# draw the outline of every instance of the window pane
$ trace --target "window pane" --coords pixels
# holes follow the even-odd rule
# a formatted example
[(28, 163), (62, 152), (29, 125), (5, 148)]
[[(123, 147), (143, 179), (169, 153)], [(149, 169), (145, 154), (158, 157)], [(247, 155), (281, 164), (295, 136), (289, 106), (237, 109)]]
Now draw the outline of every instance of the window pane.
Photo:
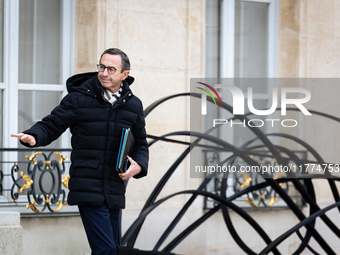
[[(44, 117), (50, 113), (59, 103), (60, 99), (60, 92), (52, 92), (30, 91), (19, 91), (19, 104), (18, 121), (18, 125), (19, 133), (29, 128), (38, 121), (40, 121)], [(59, 143), (56, 141), (49, 146), (53, 148), (59, 147)]]
[(219, 76), (219, 19), (219, 4), (220, 0), (210, 0), (206, 2), (206, 69), (206, 77), (215, 78)]
[(3, 82), (3, 56), (4, 38), (4, 1), (2, 0), (0, 0), (0, 82)]
[(19, 41), (19, 83), (50, 84), (60, 84), (61, 82), (60, 74), (61, 74), (60, 68), (61, 42), (61, 0), (51, 0), (47, 1), (39, 0), (20, 0)]
[(268, 4), (264, 3), (248, 2), (236, 2), (235, 5), (235, 77), (246, 78), (262, 78), (267, 77), (267, 26)]

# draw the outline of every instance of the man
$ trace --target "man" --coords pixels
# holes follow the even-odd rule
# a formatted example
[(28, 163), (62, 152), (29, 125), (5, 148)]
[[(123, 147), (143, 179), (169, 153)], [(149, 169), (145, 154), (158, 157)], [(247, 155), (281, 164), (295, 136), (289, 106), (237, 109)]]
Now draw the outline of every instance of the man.
[[(125, 188), (124, 181), (132, 177), (138, 178), (146, 176), (148, 164), (148, 151), (142, 103), (132, 92), (129, 87), (135, 79), (129, 75), (130, 63), (126, 54), (117, 48), (111, 48), (104, 51), (100, 58), (98, 66), (98, 73), (87, 73), (75, 75), (67, 80), (67, 89), (69, 93), (64, 97), (59, 105), (48, 115), (29, 129), (20, 134), (10, 135), (20, 139), (22, 144), (28, 147), (46, 146), (56, 139), (69, 127), (72, 135), (71, 143), (72, 147), (69, 185), (68, 204), (73, 205), (78, 205), (80, 214), (93, 255), (116, 254), (116, 245), (119, 213), (120, 209), (125, 208)], [(120, 141), (123, 128), (130, 128), (135, 139), (133, 154), (128, 157), (130, 165), (125, 173), (118, 173), (115, 168)]]

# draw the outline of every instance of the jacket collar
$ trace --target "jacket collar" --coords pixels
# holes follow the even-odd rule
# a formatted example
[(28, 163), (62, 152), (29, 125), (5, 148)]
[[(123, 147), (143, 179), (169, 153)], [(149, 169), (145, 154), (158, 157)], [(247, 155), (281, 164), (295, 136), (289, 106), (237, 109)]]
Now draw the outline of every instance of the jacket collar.
[[(102, 87), (97, 77), (98, 76), (94, 76), (91, 82), (94, 94), (100, 100), (101, 100), (105, 101), (102, 96), (104, 92), (105, 88)], [(121, 101), (125, 102), (129, 100), (131, 98), (132, 92), (130, 88), (129, 89), (129, 85), (128, 80), (127, 82), (125, 78), (122, 83), (123, 83), (123, 87), (122, 85), (123, 90), (120, 97), (115, 104)], [(135, 78), (130, 77), (133, 79)]]
[[(77, 74), (69, 78), (66, 83), (66, 86), (69, 93), (73, 91), (77, 91), (82, 92), (86, 94), (90, 94), (98, 96), (101, 92), (102, 87), (97, 77), (98, 77), (98, 72), (88, 72), (90, 73), (85, 73)], [(130, 90), (129, 87), (134, 81), (134, 79), (132, 76), (129, 76), (123, 81), (124, 85), (123, 90), (123, 94), (125, 90)]]

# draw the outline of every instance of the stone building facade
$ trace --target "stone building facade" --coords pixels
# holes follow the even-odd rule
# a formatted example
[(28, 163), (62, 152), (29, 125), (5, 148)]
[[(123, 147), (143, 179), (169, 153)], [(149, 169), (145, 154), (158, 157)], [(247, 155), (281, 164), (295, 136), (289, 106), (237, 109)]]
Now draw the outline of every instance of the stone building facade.
[[(190, 91), (190, 78), (205, 77), (211, 63), (210, 57), (217, 49), (207, 49), (211, 35), (207, 35), (207, 11), (210, 0), (177, 0), (173, 1), (161, 0), (73, 0), (71, 5), (70, 24), (73, 28), (66, 35), (67, 39), (72, 40), (68, 67), (74, 73), (94, 71), (100, 55), (106, 48), (115, 47), (122, 49), (130, 58), (132, 68), (130, 74), (137, 79), (130, 89), (142, 100), (145, 108), (157, 100), (170, 95)], [(338, 66), (340, 62), (339, 38), (340, 32), (340, 2), (335, 0), (267, 0), (260, 3), (274, 6), (271, 11), (276, 25), (268, 36), (274, 46), (269, 54), (273, 57), (267, 63), (272, 78), (338, 78)], [(23, 231), (23, 254), (91, 254), (79, 215), (44, 215), (44, 217), (22, 215), (21, 224)], [(128, 185), (127, 194), (127, 207), (123, 213), (123, 233), (136, 218), (152, 190), (168, 169), (184, 150), (186, 146), (170, 143), (160, 143), (150, 148), (150, 164), (148, 177), (138, 180), (131, 180)], [(180, 254), (242, 254), (242, 250), (236, 244), (225, 226), (222, 214), (218, 212), (204, 223), (175, 248), (173, 252)], [(164, 104), (148, 116), (146, 120), (148, 134), (161, 135), (180, 130), (190, 130), (190, 109), (189, 98), (182, 97)], [(152, 249), (165, 227), (183, 206), (189, 196), (178, 196), (157, 209), (147, 218), (136, 244), (137, 248), (148, 250)], [(326, 161), (339, 162), (340, 141), (336, 134), (337, 126), (331, 123), (326, 130), (322, 125), (308, 129), (307, 125), (301, 124), (298, 136), (308, 139), (309, 143), (324, 155)], [(262, 226), (273, 239), (298, 222), (297, 218), (287, 209), (271, 209), (263, 211), (254, 210), (249, 213)], [(188, 159), (176, 171), (160, 194), (159, 199), (177, 191), (197, 188), (202, 180), (198, 178), (190, 178)], [(312, 95), (321, 95), (316, 105), (309, 105), (313, 108), (339, 117), (337, 95), (338, 87), (327, 89), (314, 86), (311, 90)], [(218, 42), (232, 42), (221, 37), (230, 35), (230, 30), (223, 30), (228, 23), (227, 17), (238, 0), (213, 1), (217, 5), (219, 30)], [(266, 244), (256, 236), (236, 214), (230, 213), (238, 231), (244, 236), (248, 246), (259, 253)], [(169, 241), (204, 213), (204, 201), (202, 197), (195, 202), (179, 225), (170, 236)], [(325, 180), (313, 181), (317, 191), (317, 200), (322, 207), (333, 202), (330, 192)], [(223, 67), (230, 65), (228, 55), (230, 47), (220, 43), (217, 58), (226, 60), (218, 65), (221, 77), (232, 77), (233, 73), (223, 71)], [(16, 147), (16, 142), (8, 140), (9, 133), (16, 131), (6, 125), (7, 115), (2, 112), (3, 138), (2, 147)], [(299, 239), (295, 237), (287, 240), (280, 251), (284, 254), (291, 254), (299, 244)], [(338, 252), (337, 237), (328, 233), (324, 225), (317, 223), (321, 233), (325, 231), (329, 241)], [(339, 222), (339, 217), (333, 209), (328, 216), (335, 222)], [(20, 0), (4, 1), (4, 8), (7, 8)], [(3, 80), (2, 91), (11, 90)], [(65, 95), (64, 89), (60, 89), (59, 94)], [(8, 103), (3, 95), (2, 100), (3, 104)], [(15, 99), (19, 105), (18, 94)], [(60, 1), (65, 5), (67, 1)]]

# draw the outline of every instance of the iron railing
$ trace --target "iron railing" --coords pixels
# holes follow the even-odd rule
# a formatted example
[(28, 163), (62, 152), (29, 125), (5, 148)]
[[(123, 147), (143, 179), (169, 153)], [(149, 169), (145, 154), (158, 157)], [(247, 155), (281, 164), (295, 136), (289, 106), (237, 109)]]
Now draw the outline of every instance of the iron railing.
[(13, 207), (25, 207), (36, 213), (50, 213), (59, 212), (63, 207), (67, 205), (68, 181), (69, 177), (68, 170), (70, 162), (67, 155), (72, 149), (45, 149), (33, 150), (23, 149), (1, 148), (0, 173), (0, 194), (3, 198), (0, 202), (0, 206)]
[[(221, 154), (221, 151), (206, 149), (202, 150), (203, 156), (203, 166), (213, 166), (218, 165), (227, 169), (233, 166), (235, 171), (232, 171), (216, 173), (214, 177), (206, 186), (207, 187), (203, 190), (219, 195), (223, 192), (228, 196), (232, 195), (248, 187), (251, 187), (265, 181), (259, 173), (253, 172), (244, 172), (239, 168), (246, 165), (244, 161), (240, 158), (233, 160), (234, 161), (223, 162)], [(234, 203), (244, 209), (272, 209), (288, 209), (287, 205), (282, 200), (276, 191), (270, 187), (266, 187), (261, 189), (255, 190), (235, 199)], [(304, 199), (291, 183), (287, 182), (288, 183), (280, 183), (281, 186), (299, 206), (306, 206)], [(257, 150), (257, 155), (249, 155), (260, 164), (267, 166), (271, 166), (274, 169), (280, 170), (276, 161), (270, 158), (258, 155), (265, 155), (268, 151)], [(204, 197), (204, 209), (206, 210), (211, 209), (216, 206), (216, 201), (208, 197)], [(271, 174), (273, 179), (287, 177), (283, 171), (272, 171)], [(293, 151), (301, 160), (307, 160), (307, 151)], [(226, 190), (222, 191), (221, 187), (224, 179), (228, 179), (225, 186)], [(206, 171), (205, 176), (207, 179), (210, 173)]]

